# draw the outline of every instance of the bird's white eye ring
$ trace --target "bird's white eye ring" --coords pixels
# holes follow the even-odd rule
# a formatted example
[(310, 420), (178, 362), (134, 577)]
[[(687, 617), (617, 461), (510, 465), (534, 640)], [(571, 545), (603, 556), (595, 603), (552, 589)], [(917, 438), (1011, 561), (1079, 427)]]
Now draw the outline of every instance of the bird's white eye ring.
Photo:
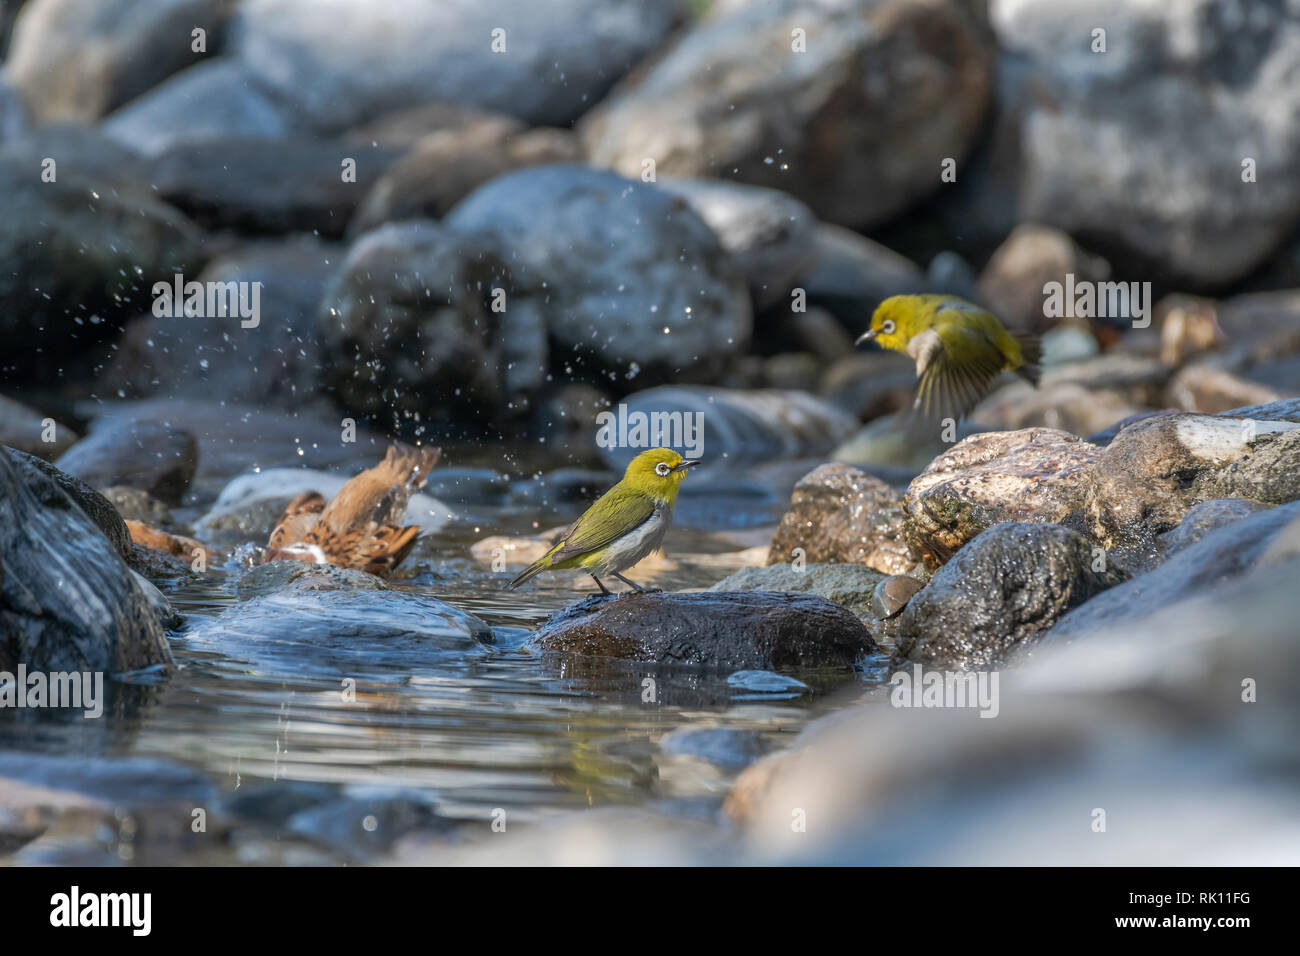
[(886, 320), (882, 323), (880, 331), (884, 334), (892, 334), (895, 330), (895, 322), (892, 320)]
[(667, 477), (671, 470), (670, 466), (664, 462), (660, 462), (655, 467), (656, 474), (662, 477)]

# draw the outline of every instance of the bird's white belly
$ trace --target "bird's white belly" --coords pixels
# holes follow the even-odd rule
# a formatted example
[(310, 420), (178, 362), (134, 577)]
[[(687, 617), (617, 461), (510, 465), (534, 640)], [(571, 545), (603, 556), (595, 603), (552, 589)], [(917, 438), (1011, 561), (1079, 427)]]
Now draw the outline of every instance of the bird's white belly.
[(610, 545), (598, 564), (588, 569), (597, 575), (608, 575), (631, 567), (659, 548), (671, 523), (672, 515), (671, 509), (660, 505), (649, 518), (634, 530)]

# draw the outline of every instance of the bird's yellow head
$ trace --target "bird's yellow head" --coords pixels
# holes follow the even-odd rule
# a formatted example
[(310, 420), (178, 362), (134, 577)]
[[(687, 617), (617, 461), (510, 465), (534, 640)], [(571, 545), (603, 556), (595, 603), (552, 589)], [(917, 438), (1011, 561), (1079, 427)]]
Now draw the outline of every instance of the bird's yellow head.
[(684, 459), (678, 452), (665, 448), (656, 448), (638, 454), (628, 465), (623, 481), (634, 489), (652, 497), (671, 503), (675, 501), (681, 483), (690, 467), (700, 464), (700, 459)]
[(873, 339), (883, 348), (898, 351), (905, 351), (909, 342), (916, 335), (930, 327), (941, 303), (932, 301), (951, 297), (922, 295), (896, 295), (883, 300), (873, 313), (869, 330), (857, 339), (856, 345)]

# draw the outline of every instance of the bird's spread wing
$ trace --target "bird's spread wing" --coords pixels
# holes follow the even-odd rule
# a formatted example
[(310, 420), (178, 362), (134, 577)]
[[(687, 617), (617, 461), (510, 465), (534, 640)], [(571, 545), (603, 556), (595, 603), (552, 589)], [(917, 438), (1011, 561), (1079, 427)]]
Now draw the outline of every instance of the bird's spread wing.
[[(914, 337), (907, 348), (915, 360), (919, 386), (909, 426), (913, 433), (933, 440), (938, 437), (935, 429), (946, 419), (958, 420), (966, 415), (987, 392), (990, 384), (1003, 370), (1005, 358), (993, 347), (968, 349), (972, 356), (959, 362), (954, 361), (940, 334), (932, 328)], [(983, 335), (977, 330), (969, 330), (974, 334)]]
[(556, 549), (550, 555), (554, 564), (604, 547), (649, 519), (655, 510), (655, 500), (651, 497), (628, 489), (614, 488), (599, 500), (611, 506), (599, 509), (595, 505), (568, 528)]

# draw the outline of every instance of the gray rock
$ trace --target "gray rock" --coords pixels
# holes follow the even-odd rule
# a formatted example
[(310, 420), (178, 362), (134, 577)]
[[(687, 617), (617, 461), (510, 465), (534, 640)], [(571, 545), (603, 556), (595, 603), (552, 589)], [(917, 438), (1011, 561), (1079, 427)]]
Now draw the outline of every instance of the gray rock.
[[(26, 133), (28, 125), (25, 111), (17, 93), (1, 74), (0, 76), (0, 144), (21, 136)], [(0, 50), (4, 47), (0, 37)]]
[(1069, 434), (1046, 428), (1032, 428), (1014, 432), (996, 432), (970, 436), (936, 459), (910, 484), (905, 497), (905, 533), (914, 552), (923, 556), (928, 567), (935, 568), (974, 537), (995, 524), (1011, 521), (1036, 521), (1056, 523), (1083, 512), (1091, 487), (1093, 464), (1099, 457), (1099, 449)]
[(813, 244), (817, 224), (815, 216), (805, 204), (777, 190), (750, 186), (724, 180), (684, 179), (664, 177), (657, 180), (659, 187), (684, 199), (716, 234), (724, 249), (744, 271), (756, 307), (761, 308), (788, 300), (788, 294), (797, 277), (806, 271), (818, 257)]
[(665, 734), (659, 741), (661, 751), (671, 756), (697, 758), (726, 771), (738, 771), (764, 756), (773, 749), (771, 742), (758, 731), (721, 727), (682, 727)]
[(136, 520), (155, 527), (171, 525), (174, 519), (169, 507), (142, 490), (126, 486), (112, 486), (103, 488), (101, 493), (123, 520)]
[(1094, 388), (1075, 381), (1053, 381), (1046, 379), (1038, 387), (1019, 381), (1010, 382), (985, 398), (972, 410), (969, 419), (972, 424), (1000, 431), (1016, 430), (1033, 427), (1051, 428), (1080, 436), (1086, 436), (1102, 432), (1113, 423), (1142, 413), (1145, 407), (1132, 401), (1120, 390)]
[(773, 565), (793, 562), (798, 548), (804, 561), (811, 563), (831, 562), (863, 565), (882, 574), (899, 574), (915, 566), (903, 537), (903, 496), (878, 479), (846, 464), (834, 463), (820, 466), (801, 479), (794, 487), (789, 509), (782, 518), (770, 548), (767, 563)]
[(896, 574), (882, 579), (877, 586), (872, 597), (873, 610), (880, 619), (889, 620), (895, 618), (902, 612), (915, 594), (924, 587), (924, 582), (914, 577)]
[[(547, 166), (518, 171), (498, 178), (475, 191), (453, 210), (446, 222), (458, 230), (490, 235), (510, 269), (506, 316), (524, 305), (544, 316), (546, 334), (568, 360), (571, 352), (581, 356), (589, 377), (603, 371), (641, 385), (680, 380), (709, 381), (748, 346), (752, 321), (748, 293), (742, 273), (725, 253), (711, 229), (682, 200), (656, 188), (608, 173), (575, 166)], [(537, 363), (536, 350), (529, 350), (529, 364)]]
[(300, 127), (281, 105), (270, 98), (252, 82), (251, 72), (239, 62), (220, 58), (190, 67), (114, 112), (105, 119), (102, 129), (113, 140), (149, 157), (158, 156), (177, 146), (203, 144), (218, 147), (225, 142), (263, 139), (282, 140)]
[[(1036, 95), (1028, 97), (1019, 127), (1022, 162), (1019, 217), (1052, 225), (1128, 256), (1135, 256), (1198, 284), (1224, 284), (1247, 274), (1273, 251), (1300, 214), (1300, 183), (1287, 173), (1300, 159), (1300, 89), (1289, 78), (1300, 65), (1300, 23), (1285, 4), (1200, 2), (1176, 4), (1107, 4), (1103, 11), (1086, 4), (1065, 4), (1044, 0), (994, 0), (989, 16), (1003, 48), (1023, 60)], [(1102, 24), (1107, 29), (1105, 54), (1092, 52), (1092, 31)], [(1243, 158), (1255, 160), (1255, 181), (1243, 182)]]
[(850, 667), (876, 647), (868, 631), (850, 611), (814, 595), (745, 591), (733, 592), (628, 594), (587, 598), (552, 616), (535, 635), (536, 646), (543, 651), (727, 669), (772, 669)]
[(1243, 419), (1252, 419), (1258, 421), (1278, 422), (1283, 421), (1300, 422), (1300, 398), (1291, 398), (1265, 404), (1238, 408), (1221, 413), (1221, 417)]
[(226, 0), (119, 0), (110, 4), (97, 0), (33, 0), (25, 5), (16, 21), (6, 64), (7, 76), (18, 87), (34, 117), (40, 123), (63, 120), (92, 121), (152, 87), (157, 82), (204, 56), (192, 50), (191, 31), (197, 27), (207, 31), (209, 50), (214, 48), (232, 5)]
[[(317, 0), (253, 0), (240, 5), (230, 28), (229, 49), (257, 78), (258, 82), (326, 133), (403, 106), (439, 100), (505, 112), (532, 123), (561, 125), (572, 121), (600, 97), (617, 78), (659, 43), (677, 18), (677, 4), (671, 0), (653, 0), (631, 7), (613, 0), (564, 0), (543, 5), (518, 4), (512, 0), (488, 0), (470, 5), (405, 0), (378, 6), (366, 0), (334, 0), (325, 17)], [(504, 52), (493, 52), (497, 37), (504, 43)]]
[(42, 172), (45, 159), (52, 159), (56, 162), (55, 171), (59, 178), (71, 176), (81, 185), (101, 194), (126, 193), (144, 196), (156, 202), (146, 178), (146, 171), (138, 153), (108, 137), (100, 127), (74, 123), (57, 123), (35, 129), (0, 143), (0, 158), (28, 171)]
[(58, 468), (97, 488), (124, 485), (142, 490), (168, 504), (177, 505), (193, 479), (197, 466), (198, 445), (194, 435), (163, 421), (115, 419), (91, 430), (90, 434), (57, 460)]
[(193, 226), (175, 209), (140, 195), (95, 194), (94, 187), (70, 173), (60, 174), (54, 183), (41, 182), (41, 169), (12, 158), (0, 158), (0, 195), (5, 196), (6, 229), (0, 231), (0, 296), (9, 315), (7, 346), (0, 368), (10, 382), (42, 379), (68, 367), (68, 362), (112, 337), (121, 320), (150, 306), (152, 283), (196, 264), (202, 255)]
[(1161, 554), (1170, 556), (1194, 544), (1213, 531), (1262, 511), (1268, 510), (1269, 506), (1242, 498), (1221, 498), (1205, 501), (1192, 507), (1176, 527), (1159, 535), (1156, 542)]
[(853, 351), (851, 347), (842, 350), (823, 373), (818, 386), (818, 393), (863, 421), (870, 421), (912, 406), (916, 390), (915, 362), (905, 355), (886, 350)]
[[(328, 238), (341, 237), (365, 191), (397, 157), (389, 150), (359, 148), (341, 143), (299, 138), (275, 139), (224, 138), (219, 141), (175, 144), (156, 157), (149, 167), (149, 177), (157, 194), (209, 229), (229, 229), (256, 234), (312, 232)], [(344, 163), (354, 160), (356, 181), (344, 180)]]
[[(1171, 380), (1166, 390), (1164, 405), (1186, 411), (1214, 414), (1249, 405), (1272, 403), (1286, 397), (1284, 392), (1261, 382), (1251, 380), (1208, 362), (1196, 362), (1179, 370)], [(1297, 391), (1293, 386), (1288, 392)]]
[(491, 116), (477, 122), (429, 133), (414, 143), (406, 153), (372, 183), (349, 225), (349, 234), (355, 236), (387, 222), (414, 219), (441, 219), (471, 191), (497, 176), (524, 167), (577, 161), (582, 157), (573, 133), (559, 129), (528, 129), (513, 119)]
[[(393, 670), (464, 661), (482, 653), (482, 644), (492, 642), (491, 629), (478, 618), (436, 599), (388, 587), (373, 576), (328, 565), (311, 565), (298, 562), (278, 562), (255, 569), (238, 582), (242, 600), (215, 617), (206, 620), (186, 633), (186, 644), (204, 650), (213, 650), (271, 673), (351, 676), (393, 680)], [(298, 563), (301, 568), (278, 567)]]
[(1078, 533), (1057, 525), (1007, 522), (993, 526), (975, 538), (938, 572), (927, 586), (914, 596), (898, 619), (898, 656), (911, 661), (970, 671), (997, 667), (1031, 644), (1073, 608), (1127, 579), (1128, 573), (1108, 563), (1099, 571), (1092, 544)]
[(210, 262), (197, 279), (201, 282), (260, 282), (259, 303), (261, 317), (256, 327), (245, 329), (239, 316), (139, 316), (129, 322), (102, 376), (105, 387), (129, 397), (184, 396), (229, 402), (279, 406), (300, 405), (319, 397), (321, 349), (315, 314), (327, 284), (341, 266), (347, 249), (302, 235), (286, 239), (249, 242)]
[(1135, 623), (1163, 610), (1212, 590), (1220, 590), (1265, 560), (1277, 560), (1284, 556), (1270, 553), (1273, 544), (1300, 519), (1300, 502), (1295, 502), (1235, 520), (1178, 549), (1165, 563), (1095, 598), (1065, 617), (1052, 629), (1049, 641), (1062, 642), (1101, 632), (1122, 633)]
[(809, 563), (798, 569), (785, 564), (743, 568), (710, 587), (711, 592), (752, 591), (817, 594), (851, 611), (865, 623), (869, 623), (879, 616), (873, 596), (877, 586), (885, 577), (879, 572), (859, 564), (823, 564)]
[[(660, 445), (674, 448), (688, 457), (703, 457), (702, 471), (711, 472), (724, 465), (811, 457), (827, 453), (854, 430), (857, 422), (842, 410), (806, 392), (782, 390), (739, 390), (701, 386), (664, 386), (634, 393), (610, 413), (608, 443), (602, 443), (601, 455), (611, 468), (619, 473), (639, 451)], [(702, 444), (695, 448), (686, 427), (702, 420), (702, 431), (693, 437)], [(638, 415), (645, 415), (646, 430), (644, 436), (633, 432)], [(626, 436), (618, 432), (622, 406), (626, 407)], [(652, 428), (656, 421), (663, 426), (657, 436)], [(670, 416), (659, 420), (656, 415)]]
[(929, 292), (929, 281), (916, 263), (884, 246), (848, 229), (828, 223), (819, 223), (814, 230), (812, 240), (813, 262), (807, 270), (796, 278), (794, 285), (805, 290), (809, 301), (826, 307), (848, 328), (856, 334), (865, 330), (868, 318), (881, 301), (890, 295)]
[[(654, 159), (659, 175), (729, 178), (785, 191), (807, 203), (821, 218), (862, 228), (881, 223), (940, 185), (940, 165), (945, 158), (962, 159), (978, 130), (989, 98), (991, 53), (973, 20), (956, 3), (909, 0), (858, 0), (812, 5), (792, 0), (773, 0), (707, 16), (648, 70), (619, 89), (583, 119), (580, 131), (592, 162), (638, 177), (646, 159)], [(805, 30), (806, 49), (800, 52), (793, 28)]]
[(508, 294), (505, 312), (492, 311), (493, 288), (510, 288), (507, 268), (485, 241), (426, 221), (390, 224), (358, 238), (322, 297), (317, 316), (326, 383), (343, 407), (362, 414), (391, 415), (394, 409), (427, 417), (504, 416), (512, 399), (527, 397), (542, 386), (547, 366), (546, 329), (533, 301)]
[(1088, 492), (1087, 513), (1091, 534), (1110, 548), (1150, 538), (1177, 526), (1193, 505), (1215, 498), (1240, 497), (1266, 504), (1278, 504), (1300, 499), (1300, 426), (1295, 423), (1196, 415), (1167, 415), (1146, 419), (1124, 428), (1097, 458)]
[(31, 671), (57, 672), (76, 671), (118, 672), (171, 663), (171, 656), (157, 610), (110, 542), (80, 508), (45, 471), (38, 459), (0, 449), (0, 668), (12, 672), (20, 662)]
[[(107, 498), (80, 479), (43, 460), (15, 450), (9, 450), (10, 462), (29, 470), (26, 475), (28, 488), (44, 504), (61, 509), (63, 496), (68, 497), (99, 530), (120, 557), (130, 565), (132, 561), (132, 543), (124, 521)], [(31, 473), (39, 472), (43, 479)]]
[[(6, 445), (47, 460), (54, 458), (66, 450), (79, 439), (78, 434), (67, 426), (57, 422), (51, 416), (0, 395), (0, 445)], [(52, 423), (52, 435), (48, 432), (45, 423), (48, 418)], [(47, 435), (53, 439), (47, 443)]]
[(1076, 282), (1096, 282), (1110, 278), (1110, 266), (1105, 260), (1088, 254), (1068, 235), (1057, 229), (1032, 223), (1025, 223), (1017, 226), (992, 256), (980, 274), (978, 282), (979, 298), (1011, 328), (1026, 331), (1043, 332), (1052, 327), (1058, 319), (1046, 315), (1044, 287), (1049, 282), (1066, 283), (1066, 274), (1072, 274)]

